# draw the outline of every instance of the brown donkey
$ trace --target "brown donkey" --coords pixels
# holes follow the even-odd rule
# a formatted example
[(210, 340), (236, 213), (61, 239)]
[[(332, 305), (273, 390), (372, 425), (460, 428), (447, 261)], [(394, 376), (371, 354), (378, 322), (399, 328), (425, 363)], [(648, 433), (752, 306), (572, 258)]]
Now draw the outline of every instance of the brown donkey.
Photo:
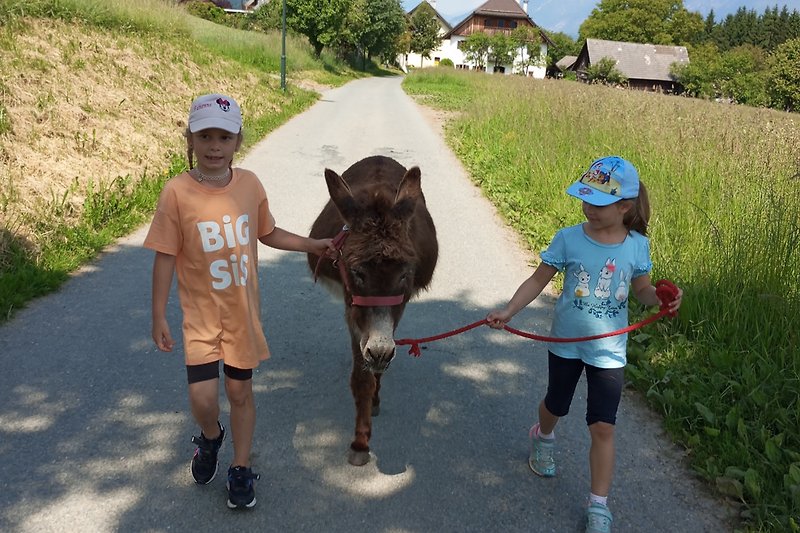
[(356, 407), (355, 438), (351, 444), (348, 459), (351, 464), (361, 466), (369, 461), (369, 442), (371, 435), (371, 417), (379, 413), (381, 377), (396, 354), (394, 333), (409, 299), (430, 283), (438, 257), (438, 246), (435, 227), (426, 206), (420, 183), (422, 174), (417, 166), (408, 170), (396, 161), (385, 156), (372, 156), (355, 163), (340, 176), (329, 168), (324, 171), (330, 198), (313, 225), (310, 234), (312, 238), (334, 237), (342, 255), (334, 262), (309, 253), (308, 260), (311, 269), (344, 295), (346, 322), (350, 332), (353, 362), (350, 384)]

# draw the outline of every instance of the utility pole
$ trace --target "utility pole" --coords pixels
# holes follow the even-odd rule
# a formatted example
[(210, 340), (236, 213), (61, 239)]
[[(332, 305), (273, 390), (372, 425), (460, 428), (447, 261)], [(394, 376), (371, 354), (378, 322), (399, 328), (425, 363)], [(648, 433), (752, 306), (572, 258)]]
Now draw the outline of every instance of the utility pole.
[(281, 88), (285, 93), (286, 87), (286, 13), (287, 9), (286, 0), (282, 0), (282, 46), (280, 66), (281, 72)]

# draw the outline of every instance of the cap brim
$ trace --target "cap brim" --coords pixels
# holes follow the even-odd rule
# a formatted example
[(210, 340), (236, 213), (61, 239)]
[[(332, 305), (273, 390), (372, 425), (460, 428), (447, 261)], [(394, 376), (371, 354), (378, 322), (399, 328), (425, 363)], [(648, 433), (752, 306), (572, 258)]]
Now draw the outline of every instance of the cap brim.
[(570, 195), (595, 206), (601, 207), (610, 205), (623, 199), (620, 197), (608, 194), (593, 188), (580, 181), (577, 181), (568, 188), (566, 192)]
[(200, 119), (189, 123), (189, 129), (191, 133), (193, 133), (207, 129), (216, 128), (235, 134), (238, 134), (241, 130), (241, 125), (234, 121), (222, 119), (218, 117), (214, 117), (212, 118)]

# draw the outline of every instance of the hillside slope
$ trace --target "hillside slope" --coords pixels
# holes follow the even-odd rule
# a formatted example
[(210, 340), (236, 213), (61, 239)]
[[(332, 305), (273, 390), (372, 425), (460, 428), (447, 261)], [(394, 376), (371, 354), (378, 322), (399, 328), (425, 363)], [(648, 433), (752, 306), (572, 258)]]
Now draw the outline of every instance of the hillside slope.
[(229, 94), (240, 102), (245, 116), (245, 127), (279, 113), (295, 99), (311, 102), (316, 97), (298, 88), (283, 94), (275, 77), (199, 48), (187, 36), (111, 31), (92, 26), (38, 18), (5, 33), (0, 40), (0, 64), (11, 66), (0, 70), (0, 222), (7, 228), (15, 228), (35, 239), (30, 221), (53, 204), (69, 204), (62, 212), (78, 215), (88, 183), (108, 182), (119, 176), (139, 177), (165, 171), (174, 155), (183, 153), (185, 145), (182, 137), (189, 101), (199, 93), (215, 91)]

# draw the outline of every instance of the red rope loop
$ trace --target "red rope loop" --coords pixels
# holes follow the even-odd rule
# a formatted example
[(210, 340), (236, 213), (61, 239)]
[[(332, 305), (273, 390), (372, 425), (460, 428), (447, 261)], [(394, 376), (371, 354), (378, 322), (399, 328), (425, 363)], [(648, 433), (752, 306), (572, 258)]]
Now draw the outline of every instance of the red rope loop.
[[(678, 297), (678, 288), (668, 280), (659, 280), (656, 284), (656, 294), (661, 302), (660, 309), (658, 313), (631, 325), (611, 332), (581, 337), (563, 338), (544, 336), (526, 332), (504, 325), (503, 330), (524, 338), (547, 342), (555, 342), (564, 343), (589, 341), (624, 334), (648, 325), (665, 316), (675, 317), (678, 313), (669, 310), (669, 305)], [(434, 336), (416, 339), (400, 339), (395, 341), (395, 345), (410, 345), (409, 354), (415, 357), (421, 357), (420, 344), (439, 340), (457, 335), (488, 323), (485, 318), (457, 329)]]

